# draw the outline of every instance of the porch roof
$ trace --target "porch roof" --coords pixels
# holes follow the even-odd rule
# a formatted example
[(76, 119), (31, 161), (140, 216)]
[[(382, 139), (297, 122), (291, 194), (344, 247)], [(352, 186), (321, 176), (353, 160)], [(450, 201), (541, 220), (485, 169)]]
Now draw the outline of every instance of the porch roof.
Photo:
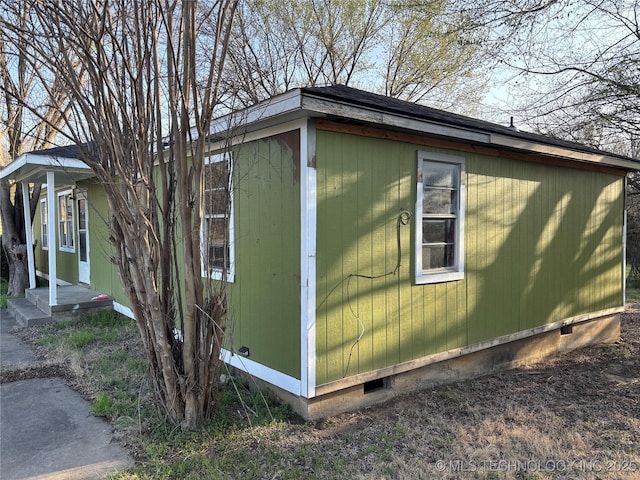
[(56, 184), (74, 184), (78, 181), (93, 177), (95, 173), (84, 163), (78, 159), (78, 149), (75, 145), (31, 152), (21, 155), (11, 163), (0, 170), (0, 179), (6, 178), (15, 180), (17, 182), (23, 181), (31, 183), (47, 183), (46, 175), (49, 170), (55, 172), (56, 178)]

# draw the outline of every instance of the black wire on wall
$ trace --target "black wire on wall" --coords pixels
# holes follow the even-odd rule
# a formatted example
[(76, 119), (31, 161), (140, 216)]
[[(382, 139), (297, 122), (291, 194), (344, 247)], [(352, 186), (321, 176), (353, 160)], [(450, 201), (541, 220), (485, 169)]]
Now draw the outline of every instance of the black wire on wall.
[(350, 291), (350, 286), (352, 278), (360, 278), (372, 280), (394, 275), (398, 272), (401, 266), (401, 262), (402, 254), (400, 233), (401, 227), (409, 224), (412, 216), (411, 212), (407, 210), (403, 210), (398, 216), (396, 224), (397, 248), (397, 261), (394, 269), (378, 275), (368, 275), (353, 273), (347, 275), (335, 285), (318, 306), (316, 310), (319, 310), (333, 292), (346, 281), (347, 283), (347, 298), (350, 312), (357, 321), (360, 327), (360, 333), (353, 343), (350, 348), (347, 362), (342, 379), (346, 377), (349, 369), (353, 351), (364, 335), (365, 331), (365, 327), (357, 311), (353, 308)]

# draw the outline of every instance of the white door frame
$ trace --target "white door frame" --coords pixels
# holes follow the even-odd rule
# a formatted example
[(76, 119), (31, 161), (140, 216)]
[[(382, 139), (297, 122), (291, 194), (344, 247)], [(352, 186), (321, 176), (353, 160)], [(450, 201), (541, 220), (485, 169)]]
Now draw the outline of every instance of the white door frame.
[(90, 257), (89, 232), (88, 205), (87, 192), (82, 190), (76, 190), (75, 195), (75, 205), (77, 213), (78, 251), (78, 279), (80, 283), (90, 284)]

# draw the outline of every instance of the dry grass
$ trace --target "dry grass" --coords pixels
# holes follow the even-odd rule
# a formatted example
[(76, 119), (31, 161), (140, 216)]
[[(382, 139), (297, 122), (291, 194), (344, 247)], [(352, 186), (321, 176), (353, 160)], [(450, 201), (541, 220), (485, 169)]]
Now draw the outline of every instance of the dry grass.
[(197, 441), (176, 442), (161, 456), (145, 463), (133, 472), (123, 472), (118, 479), (185, 478), (215, 478), (428, 479), (439, 478), (464, 479), (640, 479), (640, 312), (637, 307), (631, 306), (624, 316), (622, 339), (619, 343), (581, 350), (529, 368), (502, 373), (402, 397), (387, 404), (309, 424), (295, 425), (284, 422), (251, 428), (234, 427), (220, 435), (201, 435)]
[[(623, 316), (621, 341), (613, 345), (598, 346), (571, 353), (526, 369), (515, 370), (400, 397), (387, 404), (311, 423), (296, 423), (284, 414), (278, 415), (279, 421), (254, 421), (250, 427), (231, 401), (206, 430), (198, 433), (182, 433), (152, 420), (142, 421), (119, 436), (133, 451), (140, 464), (135, 469), (115, 476), (120, 479), (204, 478), (415, 479), (640, 479), (640, 310), (637, 305), (629, 305), (628, 312)], [(114, 342), (103, 346), (101, 352), (73, 361), (76, 378), (87, 380), (87, 370), (96, 375), (102, 370), (96, 367), (104, 358), (128, 348), (131, 344)], [(87, 358), (95, 365), (82, 373)]]
[[(640, 478), (640, 315), (637, 306), (630, 306), (629, 312), (624, 315), (622, 339), (616, 345), (599, 346), (572, 353), (532, 367), (477, 379), (407, 396), (381, 407), (373, 408), (355, 415), (336, 417), (319, 426), (316, 438), (326, 446), (350, 438), (351, 459), (340, 473), (341, 478), (619, 478)], [(342, 457), (338, 448), (330, 448), (332, 456)], [(337, 431), (334, 438), (326, 429)]]

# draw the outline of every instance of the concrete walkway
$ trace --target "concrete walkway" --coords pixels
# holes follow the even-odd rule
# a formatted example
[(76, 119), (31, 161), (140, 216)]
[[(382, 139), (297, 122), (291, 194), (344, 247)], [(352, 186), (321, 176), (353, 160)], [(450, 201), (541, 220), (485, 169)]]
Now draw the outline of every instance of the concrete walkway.
[[(68, 480), (104, 478), (107, 474), (132, 466), (133, 462), (125, 450), (112, 440), (110, 424), (90, 414), (90, 404), (58, 378), (43, 378), (0, 384), (0, 479), (5, 480), (30, 479)], [(36, 359), (30, 347), (10, 332), (18, 324), (6, 309), (0, 309), (0, 370), (35, 365)]]

